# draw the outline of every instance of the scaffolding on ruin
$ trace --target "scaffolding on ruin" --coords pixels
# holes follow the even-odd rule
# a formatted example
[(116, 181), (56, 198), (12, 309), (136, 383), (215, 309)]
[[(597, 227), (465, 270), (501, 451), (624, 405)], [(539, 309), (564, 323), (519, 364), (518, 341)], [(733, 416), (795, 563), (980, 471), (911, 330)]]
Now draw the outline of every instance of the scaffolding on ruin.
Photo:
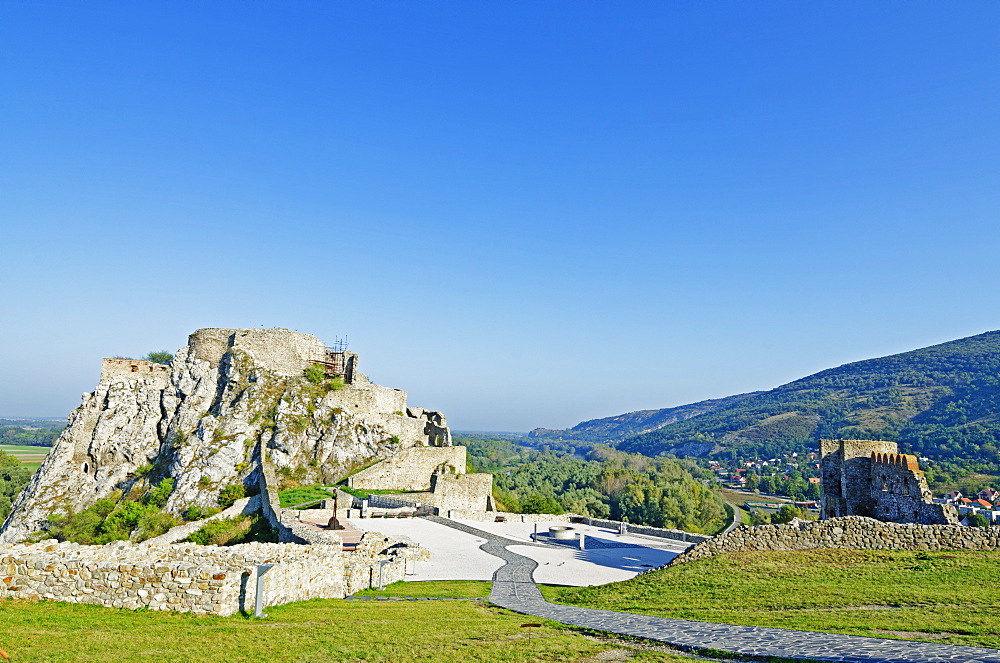
[(347, 351), (348, 343), (346, 337), (342, 339), (338, 337), (331, 345), (325, 347), (325, 353), (324, 357), (315, 359), (314, 363), (324, 365), (325, 373), (328, 377), (343, 377), (347, 383), (351, 383), (353, 376), (353, 361), (356, 355)]

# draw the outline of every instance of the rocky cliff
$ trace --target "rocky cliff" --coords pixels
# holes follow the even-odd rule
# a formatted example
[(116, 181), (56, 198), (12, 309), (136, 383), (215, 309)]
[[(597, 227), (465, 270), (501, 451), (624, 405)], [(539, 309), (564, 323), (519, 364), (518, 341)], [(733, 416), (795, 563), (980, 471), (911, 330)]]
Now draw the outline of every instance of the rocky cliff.
[(233, 485), (244, 485), (250, 493), (257, 492), (265, 474), (306, 483), (331, 483), (374, 461), (415, 445), (447, 446), (452, 443), (446, 422), (441, 413), (406, 406), (406, 392), (371, 383), (357, 368), (357, 355), (331, 352), (314, 336), (281, 329), (198, 329), (168, 366), (127, 359), (105, 359), (98, 386), (69, 417), (69, 424), (13, 508), (0, 533), (0, 542), (17, 542), (44, 528), (49, 514), (78, 511), (117, 491), (141, 490), (172, 477), (175, 486), (164, 508), (177, 515), (190, 506), (217, 506), (220, 490)]

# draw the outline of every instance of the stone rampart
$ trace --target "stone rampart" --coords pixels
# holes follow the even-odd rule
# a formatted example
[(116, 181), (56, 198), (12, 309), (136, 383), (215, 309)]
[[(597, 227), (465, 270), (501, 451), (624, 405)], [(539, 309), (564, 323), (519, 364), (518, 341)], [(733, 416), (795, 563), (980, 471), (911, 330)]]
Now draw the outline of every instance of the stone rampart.
[(466, 448), (462, 446), (448, 446), (444, 447), (415, 447), (402, 450), (397, 454), (386, 459), (349, 477), (348, 484), (351, 488), (360, 489), (377, 490), (430, 491), (432, 486), (432, 477), (435, 473), (464, 474), (466, 469)]
[(804, 521), (797, 524), (767, 525), (751, 527), (742, 524), (725, 534), (717, 536), (695, 546), (671, 561), (671, 565), (731, 552), (766, 551), (786, 551), (812, 549), (851, 549), (922, 550), (1000, 550), (1000, 528), (987, 527), (975, 528), (958, 525), (925, 525), (910, 523), (892, 523), (861, 516), (848, 516), (820, 521)]

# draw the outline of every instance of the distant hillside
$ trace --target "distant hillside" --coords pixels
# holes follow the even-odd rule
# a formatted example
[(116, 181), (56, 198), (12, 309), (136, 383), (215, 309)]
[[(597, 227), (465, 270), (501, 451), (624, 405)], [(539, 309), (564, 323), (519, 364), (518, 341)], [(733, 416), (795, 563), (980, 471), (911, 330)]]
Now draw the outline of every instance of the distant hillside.
[(767, 456), (814, 447), (818, 438), (877, 438), (894, 440), (910, 451), (936, 459), (966, 458), (1000, 465), (1000, 330), (900, 354), (847, 364), (797, 380), (767, 392), (759, 392), (715, 408), (706, 413), (629, 438), (618, 445), (622, 450), (651, 454), (744, 456), (750, 454)]
[(718, 399), (707, 400), (677, 407), (653, 410), (643, 410), (615, 416), (585, 421), (569, 429), (562, 430), (538, 428), (528, 433), (531, 438), (577, 440), (591, 442), (619, 442), (627, 438), (658, 429), (664, 426), (686, 420), (715, 410), (723, 406), (732, 404), (761, 392), (754, 392)]

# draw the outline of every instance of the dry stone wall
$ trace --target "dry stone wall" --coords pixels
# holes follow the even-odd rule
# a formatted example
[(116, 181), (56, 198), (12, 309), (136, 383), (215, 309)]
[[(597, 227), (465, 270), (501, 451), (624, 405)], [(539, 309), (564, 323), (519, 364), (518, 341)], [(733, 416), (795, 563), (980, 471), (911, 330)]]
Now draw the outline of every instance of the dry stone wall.
[(355, 551), (343, 552), (339, 546), (249, 543), (230, 547), (200, 546), (191, 544), (151, 545), (116, 542), (103, 546), (88, 546), (51, 540), (36, 544), (0, 545), (0, 597), (32, 600), (47, 599), (131, 609), (172, 610), (202, 614), (228, 615), (254, 609), (257, 564), (275, 564), (265, 575), (264, 606), (317, 598), (342, 598), (378, 583), (380, 566), (384, 583), (405, 579), (406, 560), (420, 551), (375, 532), (366, 533)]
[(922, 550), (1000, 550), (1000, 528), (987, 527), (975, 528), (958, 525), (925, 525), (910, 523), (890, 523), (859, 516), (848, 516), (820, 521), (801, 521), (797, 523), (751, 527), (742, 524), (725, 534), (717, 536), (695, 546), (671, 561), (671, 565), (732, 552), (763, 551), (786, 551), (812, 549), (851, 549)]

